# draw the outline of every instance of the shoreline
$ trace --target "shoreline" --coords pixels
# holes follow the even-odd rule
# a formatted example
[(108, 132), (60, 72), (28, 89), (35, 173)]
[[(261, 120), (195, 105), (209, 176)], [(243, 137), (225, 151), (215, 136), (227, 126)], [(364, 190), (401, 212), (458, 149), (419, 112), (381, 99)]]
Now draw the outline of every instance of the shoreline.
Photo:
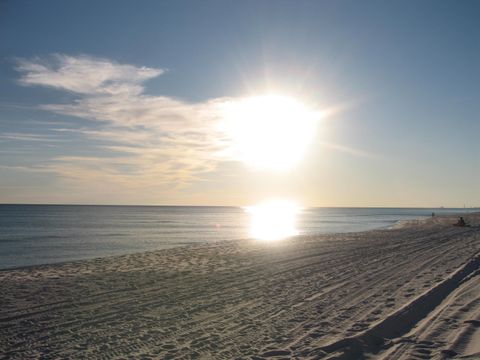
[[(174, 248), (186, 248), (213, 243), (224, 242), (251, 241), (256, 241), (255, 239), (249, 238), (239, 238), (235, 239), (216, 240), (208, 242), (194, 242), (178, 245), (174, 244), (163, 248), (152, 250), (145, 250), (117, 253), (119, 254), (104, 255), (92, 257), (87, 257), (78, 259), (66, 260), (36, 264), (23, 265), (10, 267), (0, 267), (0, 272), (15, 270), (26, 268), (46, 266), (55, 265), (59, 265), (67, 263), (75, 263), (92, 260), (138, 254), (149, 252), (154, 252), (168, 250)], [(308, 234), (303, 234), (297, 235), (294, 237), (311, 236), (335, 235), (363, 233), (380, 230), (392, 230), (400, 228), (404, 226), (409, 226), (413, 224), (421, 223), (421, 219), (429, 219), (429, 216), (425, 215), (414, 219), (404, 220), (397, 220), (389, 225), (383, 225), (369, 230), (359, 231), (331, 232)], [(480, 214), (480, 212), (474, 211), (476, 212), (455, 213), (455, 215), (439, 215), (435, 218), (449, 217), (454, 216), (456, 217), (461, 216), (467, 217), (471, 215)], [(40, 204), (0, 204), (1, 205), (27, 205), (44, 206)], [(113, 205), (78, 205), (81, 206), (115, 206)], [(65, 206), (61, 204), (54, 204), (51, 206)], [(76, 205), (64, 205), (67, 206), (78, 206)], [(377, 209), (386, 209), (380, 207)], [(216, 206), (219, 207), (227, 207), (225, 206)], [(130, 205), (134, 207), (138, 205)]]
[[(70, 262), (1, 270), (0, 280), (6, 291), (0, 295), (0, 359), (69, 357), (78, 358), (169, 358), (173, 359), (208, 358), (228, 359), (238, 357), (249, 359), (326, 358), (349, 355), (354, 350), (375, 359), (394, 352), (397, 359), (411, 359), (421, 349), (442, 357), (446, 350), (467, 356), (479, 334), (475, 324), (480, 313), (478, 306), (468, 305), (480, 303), (480, 289), (474, 285), (479, 278), (476, 263), (456, 276), (480, 251), (480, 214), (468, 213), (472, 227), (458, 228), (450, 225), (455, 217), (437, 217), (396, 229), (321, 235), (303, 235), (277, 242), (263, 242), (248, 240), (227, 241)], [(414, 319), (410, 331), (397, 335), (380, 330), (378, 325), (407, 308), (413, 309)], [(440, 303), (422, 314), (417, 304), (433, 303), (432, 298)], [(441, 314), (429, 321), (430, 327), (419, 326), (435, 312)], [(382, 347), (372, 347), (368, 339), (381, 339)], [(451, 298), (465, 310), (457, 314)], [(452, 338), (454, 334), (464, 340), (461, 347)], [(428, 293), (435, 295), (427, 302), (420, 300)]]

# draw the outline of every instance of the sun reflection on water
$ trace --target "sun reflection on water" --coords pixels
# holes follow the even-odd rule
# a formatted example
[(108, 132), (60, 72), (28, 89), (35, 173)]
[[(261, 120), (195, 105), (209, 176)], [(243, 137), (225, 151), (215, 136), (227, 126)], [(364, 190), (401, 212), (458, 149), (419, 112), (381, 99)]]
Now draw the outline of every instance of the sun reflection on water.
[(296, 228), (296, 216), (299, 212), (300, 208), (292, 202), (284, 201), (271, 201), (253, 206), (246, 207), (246, 211), (251, 215), (250, 236), (256, 239), (268, 241), (272, 241), (281, 239), (299, 234)]

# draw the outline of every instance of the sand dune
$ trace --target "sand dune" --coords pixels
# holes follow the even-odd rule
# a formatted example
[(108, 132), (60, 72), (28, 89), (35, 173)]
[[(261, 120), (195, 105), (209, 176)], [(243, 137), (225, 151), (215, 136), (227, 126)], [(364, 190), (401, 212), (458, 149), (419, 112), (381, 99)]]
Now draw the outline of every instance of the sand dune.
[(461, 228), (451, 226), (454, 218), (442, 217), (406, 223), (394, 229), (360, 233), (299, 237), (271, 243), (246, 240), (202, 245), (85, 261), (1, 271), (0, 352), (5, 359), (45, 358), (112, 359), (165, 358), (178, 359), (279, 359), (283, 358), (314, 359), (349, 359), (380, 358), (385, 359), (480, 358), (480, 220), (480, 214), (466, 216), (473, 226)]

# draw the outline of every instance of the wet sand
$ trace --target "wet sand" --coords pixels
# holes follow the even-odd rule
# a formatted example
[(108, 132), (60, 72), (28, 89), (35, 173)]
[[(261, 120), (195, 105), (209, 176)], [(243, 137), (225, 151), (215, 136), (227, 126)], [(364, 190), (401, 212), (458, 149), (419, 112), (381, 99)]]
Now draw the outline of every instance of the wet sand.
[(335, 235), (301, 236), (276, 242), (230, 241), (68, 263), (0, 271), (0, 359), (52, 358), (97, 359), (282, 359), (377, 359), (480, 358), (480, 214), (465, 215), (472, 227), (453, 227), (454, 217), (439, 217), (406, 223), (394, 229)]

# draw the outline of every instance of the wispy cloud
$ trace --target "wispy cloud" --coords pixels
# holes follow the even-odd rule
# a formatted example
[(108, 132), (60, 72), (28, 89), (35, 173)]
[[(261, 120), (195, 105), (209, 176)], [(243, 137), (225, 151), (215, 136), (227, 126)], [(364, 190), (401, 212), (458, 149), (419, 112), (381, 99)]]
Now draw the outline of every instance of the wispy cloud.
[[(58, 157), (44, 167), (70, 180), (85, 181), (95, 179), (100, 181), (120, 183), (124, 186), (184, 186), (193, 180), (201, 178), (202, 174), (213, 170), (222, 159), (219, 155), (228, 145), (225, 137), (218, 129), (220, 106), (229, 99), (216, 99), (200, 103), (191, 103), (164, 96), (152, 96), (144, 93), (144, 82), (166, 73), (164, 69), (159, 69), (120, 64), (109, 60), (82, 55), (77, 57), (57, 54), (48, 58), (18, 59), (16, 68), (21, 74), (19, 81), (23, 86), (43, 86), (73, 93), (78, 96), (72, 103), (41, 105), (42, 110), (98, 121), (96, 128), (54, 128), (55, 133), (74, 132), (96, 141), (99, 152), (99, 157)], [(28, 136), (30, 140), (41, 141), (42, 137)]]
[(321, 145), (327, 148), (333, 149), (342, 152), (355, 156), (360, 157), (370, 158), (379, 157), (379, 156), (360, 149), (349, 147), (337, 144), (326, 142), (321, 142)]
[(110, 95), (121, 94), (128, 95), (141, 93), (144, 90), (141, 84), (145, 81), (163, 74), (166, 70), (119, 64), (106, 59), (96, 58), (85, 56), (80, 56), (76, 57), (60, 54), (56, 54), (47, 59), (36, 58), (32, 60), (20, 59), (17, 62), (17, 70), (22, 73), (22, 77), (19, 82), (24, 85), (36, 85), (47, 86), (82, 94), (103, 94)]
[(66, 140), (47, 135), (43, 135), (30, 133), (6, 132), (2, 132), (4, 133), (0, 133), (0, 139), (12, 140), (21, 141), (46, 142), (62, 142), (66, 141)]

